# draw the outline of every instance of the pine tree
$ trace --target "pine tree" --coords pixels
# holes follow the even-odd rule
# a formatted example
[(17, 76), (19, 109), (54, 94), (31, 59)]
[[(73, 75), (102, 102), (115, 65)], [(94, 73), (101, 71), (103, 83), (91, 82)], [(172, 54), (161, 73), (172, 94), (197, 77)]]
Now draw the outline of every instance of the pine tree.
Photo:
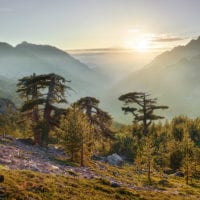
[(183, 159), (183, 168), (185, 172), (186, 185), (187, 184), (189, 184), (189, 178), (192, 178), (194, 170), (195, 162), (195, 148), (194, 143), (191, 139), (188, 132), (187, 128), (184, 129), (184, 133), (183, 142), (182, 140), (181, 145), (183, 153), (184, 158)]
[(59, 104), (66, 103), (65, 94), (65, 90), (70, 88), (65, 85), (67, 81), (62, 77), (58, 75), (54, 74), (50, 74), (40, 75), (33, 74), (33, 75), (25, 77), (19, 80), (17, 85), (18, 89), (17, 91), (22, 99), (25, 101), (21, 109), (22, 114), (32, 120), (32, 124), (34, 135), (34, 140), (35, 144), (38, 144), (48, 146), (48, 138), (51, 127), (58, 126), (59, 119), (57, 116), (65, 111), (57, 106)]
[(142, 122), (143, 126), (143, 132), (144, 136), (147, 136), (148, 132), (148, 128), (152, 123), (154, 121), (159, 119), (163, 119), (164, 117), (157, 115), (154, 114), (154, 111), (157, 110), (164, 109), (168, 109), (168, 106), (158, 106), (157, 103), (157, 99), (155, 99), (149, 98), (150, 95), (146, 93), (142, 92), (134, 92), (132, 93), (128, 93), (120, 96), (119, 99), (121, 101), (125, 102), (125, 105), (135, 104), (136, 105), (135, 107), (131, 107), (127, 106), (126, 107), (122, 107), (122, 109), (125, 113), (130, 113), (132, 114), (134, 118), (134, 122)]
[(95, 138), (96, 142), (95, 141), (96, 151), (97, 153), (106, 154), (107, 150), (108, 151), (110, 144), (114, 138), (114, 135), (112, 130), (111, 132), (112, 119), (110, 115), (106, 112), (99, 108), (99, 100), (93, 97), (83, 97), (76, 102), (77, 105), (80, 109), (87, 117), (90, 124), (90, 128), (93, 129), (93, 133), (92, 137)]
[(87, 117), (77, 108), (75, 104), (74, 104), (67, 110), (67, 114), (61, 118), (61, 122), (59, 127), (58, 130), (61, 134), (61, 138), (62, 138), (61, 142), (65, 148), (67, 153), (69, 153), (71, 158), (71, 161), (76, 161), (77, 157), (78, 157), (80, 161), (80, 165), (83, 166), (85, 165), (85, 160), (89, 152), (88, 151), (88, 143), (92, 141), (89, 141), (90, 130), (90, 126)]
[(94, 127), (96, 135), (99, 133), (106, 137), (113, 138), (113, 133), (110, 129), (110, 128), (112, 124), (112, 119), (110, 115), (109, 114), (98, 107), (100, 101), (93, 97), (85, 97), (83, 98), (82, 98), (76, 102), (77, 106), (81, 109), (83, 113), (85, 113), (89, 121), (91, 126)]
[[(119, 100), (124, 102), (126, 106), (121, 109), (126, 113), (130, 113), (132, 114), (134, 119), (133, 123), (135, 123), (142, 122), (143, 134), (146, 137), (141, 137), (140, 154), (142, 151), (142, 158), (144, 159), (140, 159), (145, 165), (146, 163), (147, 175), (147, 179), (149, 184), (151, 184), (151, 173), (153, 161), (154, 161), (153, 156), (155, 145), (153, 141), (151, 133), (150, 135), (148, 130), (153, 121), (160, 119), (163, 119), (164, 117), (154, 114), (154, 111), (157, 110), (164, 109), (168, 109), (168, 107), (166, 106), (158, 106), (157, 103), (157, 99), (154, 99), (148, 97), (151, 96), (146, 93), (142, 92), (132, 92), (134, 93), (129, 93), (119, 96)], [(129, 107), (130, 103), (135, 105), (135, 107)]]
[(155, 145), (153, 139), (151, 135), (149, 135), (147, 136), (142, 138), (142, 143), (139, 147), (137, 152), (137, 156), (134, 162), (138, 169), (145, 169), (145, 170), (147, 173), (147, 178), (148, 184), (151, 184), (151, 174), (154, 164), (154, 159)]

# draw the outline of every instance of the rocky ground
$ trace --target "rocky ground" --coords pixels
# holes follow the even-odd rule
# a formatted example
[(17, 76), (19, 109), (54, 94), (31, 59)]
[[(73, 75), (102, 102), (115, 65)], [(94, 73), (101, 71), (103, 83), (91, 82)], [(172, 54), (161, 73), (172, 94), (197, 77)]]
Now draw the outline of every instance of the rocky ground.
[(17, 170), (30, 170), (38, 172), (51, 174), (74, 175), (83, 177), (87, 178), (91, 178), (97, 176), (87, 168), (85, 167), (75, 167), (63, 165), (55, 161), (55, 158), (63, 158), (67, 155), (61, 150), (54, 147), (47, 148), (49, 149), (38, 147), (40, 146), (27, 145), (20, 141), (21, 140), (12, 139), (9, 143), (5, 142), (0, 145), (0, 164), (10, 169)]
[[(60, 158), (61, 160), (67, 158), (63, 150), (50, 146), (48, 149), (33, 145), (29, 145), (19, 140), (13, 138), (9, 138), (9, 141), (4, 139), (0, 138), (1, 143), (0, 144), (0, 164), (9, 169), (16, 170), (29, 170), (42, 173), (49, 174), (58, 174), (66, 176), (71, 176), (84, 178), (91, 179), (98, 178), (102, 178), (110, 182), (113, 187), (117, 187), (124, 186), (134, 190), (138, 190), (158, 192), (170, 194), (177, 194), (177, 189), (172, 189), (164, 191), (160, 190), (160, 189), (148, 186), (139, 187), (135, 185), (131, 177), (129, 178), (128, 173), (130, 172), (126, 172), (127, 176), (126, 180), (120, 181), (116, 178), (112, 178), (120, 176), (120, 174), (116, 174), (115, 170), (112, 172), (113, 176), (103, 175), (102, 171), (107, 171), (103, 161), (98, 161), (94, 162), (95, 166), (99, 170), (93, 170), (88, 167), (78, 167), (62, 164), (61, 165), (55, 158)], [(126, 181), (130, 179), (129, 182)]]
[[(66, 158), (65, 152), (60, 149), (58, 149), (52, 146), (47, 149), (39, 147), (40, 146), (30, 145), (26, 144), (20, 140), (13, 138), (9, 138), (9, 142), (5, 141), (0, 145), (0, 165), (4, 165), (3, 166), (13, 170), (29, 170), (42, 173), (51, 174), (57, 174), (69, 176), (73, 176), (85, 178), (89, 179), (98, 178), (103, 178), (109, 181), (114, 187), (125, 186), (130, 188), (134, 188), (140, 191), (142, 188), (137, 187), (133, 184), (130, 185), (125, 182), (121, 182), (112, 177), (106, 176), (96, 172), (87, 167), (79, 167), (69, 166), (62, 164), (58, 163), (55, 158)], [(97, 168), (101, 171), (106, 171), (105, 167), (101, 161), (96, 161), (95, 166)], [(111, 158), (110, 163), (114, 162)], [(107, 156), (110, 157), (112, 156)]]
[[(37, 172), (49, 174), (59, 174), (69, 176), (73, 176), (85, 178), (89, 179), (98, 178), (103, 178), (109, 181), (114, 187), (118, 187), (123, 185), (133, 189), (140, 190), (142, 189), (131, 184), (131, 185), (117, 181), (111, 177), (104, 176), (101, 174), (94, 173), (90, 168), (84, 167), (77, 167), (62, 165), (58, 163), (53, 159), (57, 157), (61, 158), (66, 157), (65, 153), (61, 150), (54, 147), (51, 147), (47, 149), (32, 145), (27, 145), (19, 140), (13, 139), (9, 143), (1, 144), (0, 147), (0, 164), (10, 169), (15, 170), (31, 170)], [(105, 170), (104, 165), (101, 165), (100, 162), (97, 162), (96, 165), (100, 170)]]

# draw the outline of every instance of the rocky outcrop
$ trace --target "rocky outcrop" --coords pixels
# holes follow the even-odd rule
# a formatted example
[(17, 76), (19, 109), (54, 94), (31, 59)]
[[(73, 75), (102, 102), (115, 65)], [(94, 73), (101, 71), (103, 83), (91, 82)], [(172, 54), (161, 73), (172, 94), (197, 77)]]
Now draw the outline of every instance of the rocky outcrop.
[(59, 174), (72, 176), (76, 175), (81, 177), (90, 179), (94, 178), (99, 176), (95, 174), (88, 168), (86, 167), (75, 167), (69, 166), (62, 164), (57, 160), (61, 159), (65, 159), (68, 157), (62, 149), (51, 146), (48, 148), (42, 148), (38, 146), (34, 145), (28, 145), (22, 140), (17, 139), (13, 139), (8, 143), (2, 140), (6, 144), (0, 144), (0, 164), (7, 168), (15, 170), (29, 170), (42, 173), (51, 174)]
[(111, 165), (117, 166), (121, 166), (123, 164), (123, 160), (118, 154), (114, 153), (114, 154), (107, 156), (107, 162)]

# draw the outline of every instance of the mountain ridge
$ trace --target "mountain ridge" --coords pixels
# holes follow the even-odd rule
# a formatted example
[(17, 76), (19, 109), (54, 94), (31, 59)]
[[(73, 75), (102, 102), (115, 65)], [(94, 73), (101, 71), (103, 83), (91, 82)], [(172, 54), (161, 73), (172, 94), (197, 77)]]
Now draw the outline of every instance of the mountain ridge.
[[(147, 65), (146, 67), (157, 67), (161, 64), (163, 63), (167, 63), (168, 65), (176, 63), (179, 60), (186, 57), (191, 58), (196, 55), (200, 54), (200, 35), (197, 39), (193, 39), (188, 43), (186, 45), (174, 47), (172, 50), (166, 51), (155, 57), (152, 62)], [(173, 57), (173, 61), (169, 59), (169, 58)]]
[[(58, 74), (62, 76), (66, 79), (71, 81), (70, 85), (75, 92), (68, 98), (72, 101), (83, 96), (87, 96), (89, 95), (93, 96), (98, 95), (96, 88), (100, 88), (100, 85), (104, 82), (106, 82), (104, 77), (100, 74), (89, 68), (88, 66), (64, 51), (60, 49), (53, 46), (47, 45), (38, 45), (26, 42), (22, 42), (14, 47), (10, 44), (1, 42), (0, 45), (0, 72), (1, 76), (11, 80), (11, 82), (16, 84), (18, 79), (24, 76), (28, 76), (33, 73), (40, 74), (54, 73)], [(7, 84), (5, 81), (5, 85)]]
[[(200, 68), (198, 67), (200, 64), (200, 36), (195, 40), (190, 41), (187, 45), (175, 47), (170, 51), (165, 52), (156, 57), (152, 62), (148, 64), (142, 69), (131, 73), (120, 81), (115, 83), (114, 85), (111, 85), (111, 80), (97, 71), (99, 70), (92, 69), (85, 64), (76, 59), (68, 53), (50, 45), (37, 45), (25, 42), (23, 42), (13, 47), (7, 43), (0, 43), (0, 51), (5, 47), (5, 54), (0, 53), (0, 66), (4, 66), (5, 62), (6, 67), (0, 67), (0, 75), (7, 77), (7, 80), (11, 79), (12, 84), (18, 80), (17, 79), (23, 76), (32, 74), (34, 72), (38, 74), (45, 73), (57, 73), (72, 81), (72, 85), (70, 85), (76, 92), (69, 96), (69, 102), (72, 102), (83, 96), (94, 96), (100, 100), (102, 104), (102, 108), (111, 113), (117, 121), (122, 122), (130, 121), (129, 119), (125, 118), (121, 109), (121, 104), (117, 99), (122, 94), (133, 91), (145, 91), (150, 93), (154, 96), (159, 98), (159, 102), (171, 106), (166, 116), (170, 117), (177, 115), (190, 113), (190, 117), (197, 116), (199, 115), (197, 108), (200, 103), (200, 81), (198, 77), (200, 73)], [(114, 71), (111, 70), (110, 78), (116, 78), (114, 75)], [(191, 100), (194, 103), (189, 107)], [(5, 95), (5, 92), (0, 92), (1, 93)], [(5, 83), (8, 84), (9, 80)], [(1, 90), (4, 91), (5, 87)], [(6, 96), (7, 98), (10, 94)]]
[[(176, 115), (187, 115), (190, 117), (196, 117), (200, 115), (200, 113), (197, 108), (200, 104), (200, 84), (199, 73), (200, 75), (200, 36), (195, 40), (190, 41), (187, 45), (180, 47), (180, 46), (175, 48), (170, 51), (165, 52), (155, 58), (151, 63), (147, 65), (142, 69), (136, 72), (129, 75), (120, 82), (113, 90), (114, 91), (119, 90), (115, 93), (115, 97), (128, 92), (135, 91), (142, 91), (151, 93), (153, 97), (158, 97), (160, 103), (169, 106), (170, 108), (166, 113), (167, 118), (171, 118)], [(116, 102), (116, 108), (120, 106), (119, 102)]]

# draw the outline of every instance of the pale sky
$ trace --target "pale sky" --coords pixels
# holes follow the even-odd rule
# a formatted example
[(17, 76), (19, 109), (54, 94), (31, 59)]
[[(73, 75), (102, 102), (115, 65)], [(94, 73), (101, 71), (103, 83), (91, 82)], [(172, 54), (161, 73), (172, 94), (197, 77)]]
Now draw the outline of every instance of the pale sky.
[(200, 34), (200, 0), (0, 0), (0, 41), (10, 43), (15, 45), (23, 41), (40, 44), (48, 44), (56, 46), (63, 49), (77, 49), (100, 48), (108, 48), (123, 47), (137, 49), (142, 51), (148, 49), (163, 48), (167, 48), (188, 42), (192, 38), (197, 38)]

